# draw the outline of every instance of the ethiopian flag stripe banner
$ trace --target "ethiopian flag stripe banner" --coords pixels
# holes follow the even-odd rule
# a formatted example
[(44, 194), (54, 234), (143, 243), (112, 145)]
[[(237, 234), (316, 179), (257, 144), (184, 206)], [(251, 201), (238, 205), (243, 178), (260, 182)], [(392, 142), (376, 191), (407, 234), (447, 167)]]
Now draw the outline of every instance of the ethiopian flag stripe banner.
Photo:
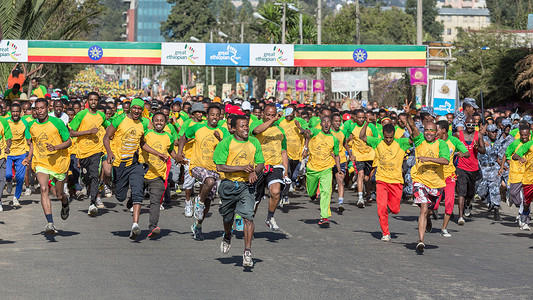
[(414, 67), (418, 66), (422, 67), (426, 66), (427, 55), (426, 50), (426, 46), (398, 45), (294, 45), (294, 66), (301, 67)]
[(28, 41), (28, 61), (38, 63), (71, 63), (94, 64), (128, 64), (157, 65), (161, 65), (161, 43), (110, 42), (65, 41), (64, 41)]

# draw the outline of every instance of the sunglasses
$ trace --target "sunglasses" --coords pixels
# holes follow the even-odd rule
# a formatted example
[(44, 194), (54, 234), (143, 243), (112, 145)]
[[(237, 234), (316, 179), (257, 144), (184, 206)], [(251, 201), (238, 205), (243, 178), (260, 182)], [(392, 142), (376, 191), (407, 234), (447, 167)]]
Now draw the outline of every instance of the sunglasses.
[(466, 125), (465, 123), (466, 127), (474, 127), (477, 125), (474, 123), (466, 123)]
[(425, 131), (427, 131), (435, 133), (438, 132), (434, 129), (425, 129)]

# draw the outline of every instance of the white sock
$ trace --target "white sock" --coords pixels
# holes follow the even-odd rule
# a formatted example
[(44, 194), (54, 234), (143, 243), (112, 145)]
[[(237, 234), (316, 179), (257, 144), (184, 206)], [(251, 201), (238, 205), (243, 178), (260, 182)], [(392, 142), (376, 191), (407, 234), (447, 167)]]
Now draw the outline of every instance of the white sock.
[(360, 200), (361, 199), (363, 198), (363, 192), (358, 192), (358, 196)]
[(339, 204), (342, 204), (343, 202), (343, 197), (339, 197), (338, 200)]
[(133, 223), (132, 228), (132, 229), (136, 226), (138, 226), (138, 223)]

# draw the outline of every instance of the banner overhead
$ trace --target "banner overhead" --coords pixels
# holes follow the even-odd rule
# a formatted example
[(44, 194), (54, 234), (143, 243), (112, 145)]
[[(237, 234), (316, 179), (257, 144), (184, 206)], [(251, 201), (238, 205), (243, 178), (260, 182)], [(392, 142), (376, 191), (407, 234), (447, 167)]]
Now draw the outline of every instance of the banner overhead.
[(249, 44), (206, 44), (206, 65), (225, 66), (249, 66)]
[(23, 63), (28, 61), (28, 41), (24, 40), (0, 40), (0, 62)]
[(294, 66), (294, 45), (274, 44), (250, 44), (250, 66), (262, 66), (285, 67), (290, 67)]
[(205, 60), (206, 44), (200, 43), (162, 43), (161, 50), (161, 65), (184, 65), (195, 66), (193, 65), (201, 66), (205, 65)]

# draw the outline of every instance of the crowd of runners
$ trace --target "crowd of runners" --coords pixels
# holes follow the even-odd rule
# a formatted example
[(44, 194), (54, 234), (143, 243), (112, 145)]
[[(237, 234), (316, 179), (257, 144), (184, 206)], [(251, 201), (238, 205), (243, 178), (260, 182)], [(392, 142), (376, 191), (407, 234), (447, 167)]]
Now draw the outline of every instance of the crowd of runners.
[[(530, 204), (533, 197), (533, 165), (532, 116), (504, 111), (480, 111), (474, 99), (466, 98), (457, 113), (438, 117), (430, 106), (416, 110), (406, 101), (401, 107), (385, 109), (375, 102), (367, 107), (343, 111), (335, 102), (313, 105), (273, 98), (243, 100), (235, 97), (226, 99), (183, 96), (156, 99), (121, 96), (114, 98), (92, 92), (82, 96), (70, 95), (61, 90), (49, 91), (34, 77), (29, 97), (21, 91), (21, 84), (13, 82), (0, 103), (0, 193), (13, 194), (13, 198), (0, 204), (20, 207), (20, 198), (34, 193), (37, 185), (46, 222), (45, 235), (58, 234), (54, 224), (50, 196), (61, 201), (60, 217), (65, 221), (70, 215), (70, 200), (87, 198), (87, 215), (98, 217), (98, 209), (106, 207), (101, 198), (114, 196), (119, 202), (124, 202), (133, 215), (130, 238), (136, 240), (142, 231), (139, 219), (143, 199), (149, 199), (149, 239), (162, 233), (158, 224), (160, 212), (170, 205), (171, 195), (178, 193), (184, 197), (184, 216), (193, 219), (190, 229), (195, 240), (203, 240), (202, 226), (213, 202), (219, 197), (218, 210), (223, 219), (224, 233), (220, 247), (222, 254), (230, 250), (233, 230), (244, 231), (243, 267), (253, 267), (251, 248), (255, 228), (254, 217), (259, 209), (267, 209), (264, 223), (271, 231), (281, 230), (275, 218), (276, 209), (290, 204), (290, 196), (305, 190), (310, 200), (320, 204), (319, 227), (329, 227), (332, 203), (342, 213), (347, 200), (363, 209), (368, 202), (376, 201), (383, 242), (391, 241), (387, 215), (399, 213), (401, 202), (410, 202), (419, 207), (417, 251), (424, 252), (424, 234), (431, 231), (440, 204), (445, 205), (440, 232), (443, 237), (452, 237), (446, 227), (452, 219), (463, 227), (471, 217), (474, 201), (484, 202), (496, 221), (500, 220), (500, 202), (518, 207), (517, 228), (528, 231)], [(345, 188), (357, 190), (356, 199), (344, 199)], [(338, 199), (331, 199), (335, 190)]]

